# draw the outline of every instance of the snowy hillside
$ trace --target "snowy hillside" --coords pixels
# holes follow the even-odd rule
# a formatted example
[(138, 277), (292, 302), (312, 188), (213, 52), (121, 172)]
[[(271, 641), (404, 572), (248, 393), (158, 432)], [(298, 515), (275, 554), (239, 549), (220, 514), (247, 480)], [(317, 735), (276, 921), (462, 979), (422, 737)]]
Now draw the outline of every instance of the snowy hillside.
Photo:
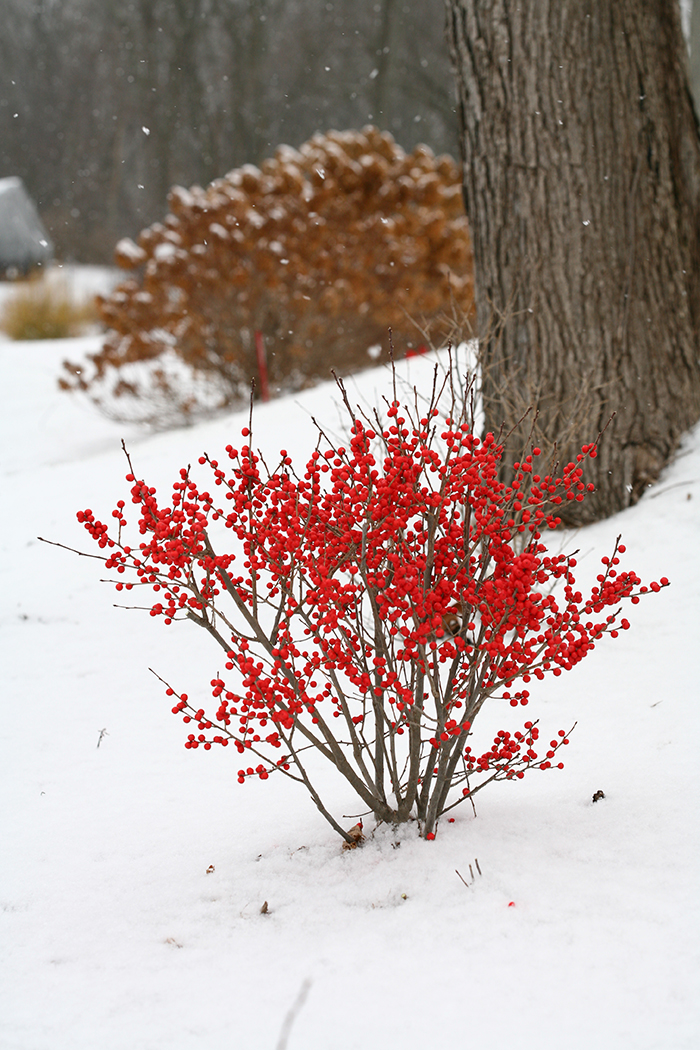
[[(574, 671), (532, 689), (532, 710), (545, 734), (578, 721), (561, 772), (532, 772), (521, 782), (495, 785), (478, 796), (477, 815), (461, 806), (433, 843), (383, 828), (360, 849), (346, 853), (303, 792), (283, 781), (236, 783), (236, 753), (183, 749), (184, 733), (149, 666), (193, 695), (204, 693), (219, 655), (188, 623), (165, 627), (144, 613), (115, 609), (113, 589), (99, 583), (101, 564), (38, 542), (37, 535), (90, 551), (74, 512), (89, 505), (102, 517), (128, 492), (120, 440), (125, 437), (139, 474), (165, 489), (204, 449), (214, 455), (239, 434), (245, 420), (235, 416), (157, 436), (109, 422), (55, 386), (62, 359), (77, 359), (97, 343), (85, 339), (58, 343), (0, 343), (3, 518), (0, 576), (3, 681), (0, 767), (3, 786), (0, 867), (0, 1049), (5, 1050), (436, 1050), (466, 1047), (488, 1050), (690, 1050), (700, 1045), (698, 827), (700, 560), (700, 432), (690, 437), (673, 465), (637, 507), (572, 537), (582, 571), (591, 572), (622, 531), (628, 565), (646, 581), (668, 575), (672, 586), (629, 610), (631, 630), (604, 642)], [(305, 461), (314, 439), (312, 415), (337, 432), (341, 419), (331, 384), (257, 408), (255, 442)], [(374, 402), (389, 386), (380, 368), (348, 384), (355, 397)], [(350, 819), (358, 806), (343, 786), (329, 781), (327, 791)], [(433, 362), (416, 358), (402, 366), (411, 382), (424, 383)], [(509, 722), (501, 706), (479, 718), (485, 736)]]

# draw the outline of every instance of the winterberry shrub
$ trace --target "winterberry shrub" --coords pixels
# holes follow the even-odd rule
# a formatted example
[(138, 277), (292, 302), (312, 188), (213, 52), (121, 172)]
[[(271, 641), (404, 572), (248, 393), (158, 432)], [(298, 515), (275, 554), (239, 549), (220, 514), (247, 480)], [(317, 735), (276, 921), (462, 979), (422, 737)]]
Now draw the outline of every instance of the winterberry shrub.
[(423, 836), (433, 839), (441, 816), (495, 781), (521, 779), (529, 770), (561, 768), (560, 753), (571, 732), (561, 728), (543, 745), (536, 719), (499, 731), (487, 750), (474, 749), (473, 725), (485, 703), (499, 701), (514, 709), (527, 707), (532, 683), (570, 670), (592, 651), (599, 639), (630, 627), (621, 607), (669, 584), (665, 577), (646, 588), (634, 572), (619, 567), (625, 549), (618, 539), (586, 597), (576, 587), (574, 555), (551, 554), (542, 538), (559, 524), (562, 505), (586, 499), (585, 463), (598, 453), (593, 442), (562, 468), (540, 469), (536, 446), (516, 463), (510, 485), (498, 480), (504, 444), (491, 434), (476, 437), (467, 400), (453, 396), (447, 418), (438, 410), (444, 392), (436, 376), (431, 396), (402, 406), (396, 395), (374, 416), (353, 408), (340, 382), (349, 428), (345, 445), (330, 440), (322, 431), (307, 463), (298, 471), (284, 448), (269, 470), (254, 448), (250, 426), (242, 429), (240, 446), (227, 446), (221, 461), (202, 454), (198, 469), (182, 468), (166, 501), (130, 468), (127, 479), (138, 518), (136, 537), (127, 543), (126, 500), (118, 500), (109, 526), (87, 508), (77, 515), (97, 544), (119, 592), (141, 587), (157, 592), (149, 613), (167, 624), (185, 618), (204, 629), (225, 653), (224, 668), (210, 679), (210, 700), (196, 700), (163, 682), (187, 728), (186, 748), (231, 747), (239, 757), (238, 781), (281, 774), (302, 783), (325, 818), (348, 843), (356, 841), (326, 807), (313, 780), (307, 756), (315, 751), (336, 768), (379, 822), (418, 820)]
[(127, 239), (117, 244), (116, 263), (136, 273), (101, 301), (101, 315), (108, 330), (102, 349), (83, 365), (68, 364), (62, 386), (86, 391), (113, 414), (169, 422), (192, 418), (205, 409), (247, 402), (252, 378), (259, 392), (298, 389), (330, 374), (331, 367), (346, 373), (388, 353), (390, 327), (397, 356), (418, 348), (427, 329), (438, 343), (453, 325), (444, 316), (445, 304), (468, 318), (473, 308), (472, 251), (463, 207), (460, 169), (450, 156), (437, 157), (424, 145), (407, 155), (389, 134), (368, 126), (361, 131), (319, 133), (297, 150), (283, 145), (258, 168), (246, 164), (203, 189), (175, 187), (168, 196), (169, 215), (140, 234), (137, 244)]

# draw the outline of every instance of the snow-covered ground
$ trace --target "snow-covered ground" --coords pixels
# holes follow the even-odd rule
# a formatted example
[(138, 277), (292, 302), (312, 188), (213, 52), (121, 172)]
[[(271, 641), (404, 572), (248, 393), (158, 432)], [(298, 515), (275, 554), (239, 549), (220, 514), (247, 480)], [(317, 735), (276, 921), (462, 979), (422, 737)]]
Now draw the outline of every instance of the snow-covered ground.
[[(52, 288), (56, 287), (68, 292), (73, 299), (80, 303), (97, 294), (106, 294), (124, 277), (123, 273), (115, 268), (99, 266), (75, 266), (68, 264), (52, 263), (42, 272), (37, 272), (36, 276)], [(28, 283), (25, 279), (15, 281), (0, 281), (0, 307), (5, 300)]]
[[(184, 731), (149, 666), (194, 696), (205, 694), (218, 654), (188, 623), (166, 627), (142, 613), (113, 608), (114, 590), (99, 583), (100, 563), (38, 542), (37, 535), (91, 550), (74, 512), (89, 505), (103, 518), (127, 490), (120, 438), (126, 437), (139, 474), (168, 489), (179, 468), (206, 450), (213, 455), (239, 434), (243, 420), (235, 415), (176, 432), (154, 435), (102, 419), (84, 402), (56, 390), (60, 363), (97, 345), (86, 339), (59, 343), (0, 343), (3, 516), (0, 574), (2, 657), (0, 912), (0, 1049), (9, 1050), (406, 1050), (476, 1047), (485, 1050), (693, 1050), (700, 1045), (698, 784), (700, 604), (700, 433), (689, 437), (676, 461), (637, 507), (575, 536), (581, 569), (592, 573), (620, 531), (629, 550), (624, 562), (647, 581), (667, 575), (673, 586), (630, 609), (631, 630), (604, 642), (573, 672), (532, 689), (532, 711), (545, 735), (578, 720), (562, 772), (533, 772), (521, 782), (495, 785), (478, 796), (478, 816), (461, 806), (433, 843), (382, 829), (360, 849), (347, 853), (303, 793), (284, 780), (236, 784), (236, 753), (183, 749)], [(256, 410), (256, 442), (305, 460), (314, 434), (311, 414), (337, 431), (340, 417), (331, 385)], [(368, 372), (351, 384), (357, 398), (390, 392), (382, 369)], [(484, 737), (509, 724), (510, 708), (480, 715)], [(340, 784), (326, 789), (343, 814), (356, 814), (358, 805)], [(407, 366), (411, 381), (423, 382), (431, 362), (415, 358)]]

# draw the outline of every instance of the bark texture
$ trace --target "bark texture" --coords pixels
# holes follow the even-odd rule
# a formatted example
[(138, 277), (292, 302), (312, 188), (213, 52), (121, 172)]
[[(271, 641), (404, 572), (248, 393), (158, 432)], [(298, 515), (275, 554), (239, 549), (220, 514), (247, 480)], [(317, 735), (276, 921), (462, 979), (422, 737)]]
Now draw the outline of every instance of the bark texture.
[[(464, 196), (474, 247), (476, 304), (484, 370), (484, 393), (489, 429), (511, 428), (530, 404), (539, 411), (532, 439), (566, 463), (586, 441), (594, 440), (613, 415), (594, 461), (596, 496), (570, 509), (569, 521), (588, 521), (607, 516), (635, 502), (668, 461), (683, 431), (700, 418), (700, 140), (689, 90), (686, 55), (676, 0), (446, 0), (448, 35), (455, 70), (463, 131)], [(530, 431), (529, 421), (518, 429), (524, 442)]]

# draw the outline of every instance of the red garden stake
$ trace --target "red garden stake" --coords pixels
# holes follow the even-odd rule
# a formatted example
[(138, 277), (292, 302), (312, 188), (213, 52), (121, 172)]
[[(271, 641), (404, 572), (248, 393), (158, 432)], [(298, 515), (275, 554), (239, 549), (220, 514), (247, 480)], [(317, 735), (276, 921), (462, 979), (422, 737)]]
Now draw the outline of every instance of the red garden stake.
[(230, 747), (239, 758), (238, 781), (282, 774), (303, 785), (320, 812), (349, 845), (358, 844), (357, 827), (348, 832), (324, 803), (307, 758), (312, 750), (335, 767), (376, 820), (396, 824), (415, 819), (424, 839), (434, 840), (440, 817), (494, 781), (522, 779), (528, 770), (562, 768), (559, 753), (569, 742), (569, 732), (559, 728), (547, 743), (536, 718), (498, 731), (491, 744), (476, 744), (473, 726), (485, 703), (501, 703), (507, 711), (529, 705), (532, 682), (573, 669), (606, 634), (614, 638), (630, 626), (621, 608), (668, 585), (666, 577), (647, 586), (620, 562), (625, 550), (619, 536), (587, 596), (576, 587), (574, 554), (550, 554), (542, 535), (559, 524), (558, 509), (566, 500), (583, 500), (592, 488), (583, 478), (587, 459), (596, 455), (597, 443), (585, 444), (573, 463), (539, 467), (539, 448), (525, 452), (508, 483), (498, 477), (503, 447), (493, 435), (476, 436), (470, 407), (436, 371), (432, 392), (422, 403), (418, 391), (403, 407), (396, 396), (371, 418), (353, 407), (339, 381), (348, 421), (347, 441), (334, 443), (322, 431), (307, 463), (295, 470), (286, 449), (268, 468), (254, 449), (249, 427), (243, 427), (241, 447), (226, 446), (223, 463), (203, 454), (196, 469), (183, 468), (165, 500), (129, 467), (127, 479), (138, 522), (128, 543), (125, 500), (117, 501), (110, 527), (87, 508), (77, 516), (97, 544), (118, 592), (138, 586), (155, 591), (149, 614), (168, 623), (185, 618), (205, 630), (220, 650), (217, 673), (210, 679), (208, 701), (191, 698), (161, 680), (187, 727), (186, 749)]
[(255, 341), (258, 375), (260, 380), (261, 398), (263, 402), (269, 402), (269, 390), (268, 375), (267, 358), (263, 334), (260, 330), (255, 330), (254, 336)]

